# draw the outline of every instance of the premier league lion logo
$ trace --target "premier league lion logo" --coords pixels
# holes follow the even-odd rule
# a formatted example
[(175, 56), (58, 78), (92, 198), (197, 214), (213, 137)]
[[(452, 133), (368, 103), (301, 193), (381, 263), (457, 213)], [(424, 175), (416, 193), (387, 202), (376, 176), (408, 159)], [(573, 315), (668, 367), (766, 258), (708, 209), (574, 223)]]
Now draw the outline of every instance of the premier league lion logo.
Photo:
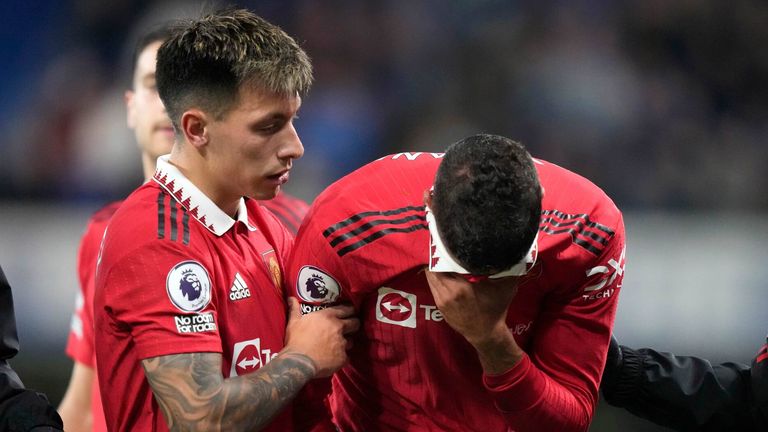
[(299, 273), (296, 287), (298, 296), (305, 302), (314, 304), (325, 303), (332, 303), (336, 301), (341, 291), (339, 284), (331, 275), (322, 270), (312, 266), (304, 266)]
[(185, 261), (175, 265), (170, 271), (167, 277), (166, 288), (169, 297), (172, 303), (180, 310), (184, 312), (198, 312), (204, 309), (209, 303), (211, 299), (211, 285), (210, 278), (206, 269), (199, 263), (195, 261)]
[(322, 277), (316, 274), (312, 274), (305, 284), (306, 289), (310, 295), (314, 299), (324, 299), (328, 293), (328, 289)]
[(182, 276), (180, 282), (180, 289), (182, 293), (187, 299), (189, 301), (193, 301), (199, 298), (201, 294), (201, 284), (199, 279), (195, 273), (191, 270), (187, 270), (182, 272)]

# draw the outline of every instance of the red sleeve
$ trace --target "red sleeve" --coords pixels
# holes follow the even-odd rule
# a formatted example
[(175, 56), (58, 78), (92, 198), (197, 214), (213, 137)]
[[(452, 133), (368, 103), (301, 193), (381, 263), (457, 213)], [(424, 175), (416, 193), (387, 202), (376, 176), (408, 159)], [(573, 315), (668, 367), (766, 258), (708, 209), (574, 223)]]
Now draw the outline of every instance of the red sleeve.
[(509, 425), (516, 430), (587, 431), (598, 399), (597, 394), (614, 320), (619, 291), (623, 278), (625, 241), (623, 223), (620, 219), (614, 236), (599, 258), (590, 265), (584, 266), (577, 286), (549, 302), (539, 318), (534, 347), (520, 362), (504, 374), (484, 377), (484, 384), (493, 395), (498, 409), (503, 412)]
[[(337, 303), (348, 295), (345, 291), (345, 283), (339, 281), (342, 275), (340, 261), (330, 248), (320, 228), (319, 217), (315, 220), (307, 219), (296, 241), (296, 246), (293, 250), (288, 263), (288, 294), (296, 298), (300, 303), (303, 315)], [(331, 421), (331, 416), (327, 398), (331, 390), (331, 378), (314, 379), (304, 388), (295, 401), (294, 422), (296, 429), (316, 432), (336, 430)], [(321, 296), (322, 288), (314, 292), (318, 297), (312, 298), (313, 293), (306, 287), (313, 282), (309, 279), (320, 281), (327, 291), (325, 295)]]
[(75, 361), (93, 368), (95, 364), (95, 355), (93, 345), (94, 337), (93, 306), (96, 264), (98, 253), (103, 235), (107, 225), (107, 221), (91, 219), (80, 243), (77, 256), (78, 276), (79, 285), (65, 353)]
[(103, 289), (105, 308), (113, 324), (130, 333), (139, 358), (143, 359), (165, 355), (198, 352), (222, 352), (216, 306), (215, 289), (208, 260), (198, 252), (177, 243), (163, 240), (154, 240), (122, 256), (119, 260), (100, 269), (98, 289)]

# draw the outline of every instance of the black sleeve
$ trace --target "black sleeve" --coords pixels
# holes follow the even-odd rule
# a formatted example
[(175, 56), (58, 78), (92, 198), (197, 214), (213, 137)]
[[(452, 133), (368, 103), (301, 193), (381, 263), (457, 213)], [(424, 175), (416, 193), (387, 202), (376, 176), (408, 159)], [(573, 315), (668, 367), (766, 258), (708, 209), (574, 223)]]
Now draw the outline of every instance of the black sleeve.
[(25, 389), (20, 379), (7, 362), (11, 358), (18, 352), (19, 346), (16, 330), (11, 290), (3, 271), (0, 267), (0, 431), (57, 431), (63, 429), (62, 420), (43, 394), (30, 390)]
[(768, 338), (766, 338), (766, 343), (758, 353), (752, 365), (751, 381), (754, 398), (753, 416), (757, 425), (757, 430), (768, 431)]
[(625, 346), (621, 346), (613, 339), (609, 352), (609, 358), (601, 387), (605, 399), (609, 404), (626, 409), (632, 413), (660, 425), (683, 431), (747, 431), (758, 430), (753, 418), (751, 373), (749, 366), (733, 363), (726, 363), (714, 366), (707, 360), (695, 357), (677, 356), (645, 348), (636, 350)]

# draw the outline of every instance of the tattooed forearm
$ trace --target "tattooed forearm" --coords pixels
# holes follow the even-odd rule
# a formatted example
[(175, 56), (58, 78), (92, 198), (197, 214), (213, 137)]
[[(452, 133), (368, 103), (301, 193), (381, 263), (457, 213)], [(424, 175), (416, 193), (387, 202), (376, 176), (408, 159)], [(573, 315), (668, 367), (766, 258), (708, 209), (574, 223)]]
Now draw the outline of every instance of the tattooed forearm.
[(163, 356), (144, 360), (143, 365), (150, 385), (171, 431), (257, 430), (266, 425), (300, 390), (315, 374), (315, 366), (311, 359), (301, 354), (288, 352), (282, 353), (256, 372), (251, 374), (224, 379), (221, 373), (221, 355), (216, 353), (197, 353)]

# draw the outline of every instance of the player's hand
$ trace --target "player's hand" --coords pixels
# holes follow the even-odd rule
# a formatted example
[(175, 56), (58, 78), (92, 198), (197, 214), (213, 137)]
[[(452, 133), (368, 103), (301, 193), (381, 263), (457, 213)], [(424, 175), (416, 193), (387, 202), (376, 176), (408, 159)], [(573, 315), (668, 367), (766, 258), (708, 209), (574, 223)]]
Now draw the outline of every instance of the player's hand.
[(316, 370), (316, 377), (324, 377), (329, 376), (344, 365), (348, 359), (346, 351), (349, 346), (347, 336), (358, 330), (360, 325), (359, 321), (354, 315), (354, 307), (347, 305), (340, 305), (331, 307), (302, 316), (298, 302), (295, 298), (289, 298), (289, 318), (286, 330), (286, 345), (283, 352), (293, 351), (301, 353), (309, 357), (314, 362)]
[(441, 312), (446, 322), (455, 330), (464, 336), (469, 342), (477, 347), (491, 337), (498, 337), (499, 333), (509, 333), (506, 323), (507, 310), (517, 291), (518, 278), (506, 278), (495, 280), (491, 279), (482, 282), (472, 283), (458, 275), (451, 273), (437, 273), (426, 271), (426, 277), (437, 307)]

